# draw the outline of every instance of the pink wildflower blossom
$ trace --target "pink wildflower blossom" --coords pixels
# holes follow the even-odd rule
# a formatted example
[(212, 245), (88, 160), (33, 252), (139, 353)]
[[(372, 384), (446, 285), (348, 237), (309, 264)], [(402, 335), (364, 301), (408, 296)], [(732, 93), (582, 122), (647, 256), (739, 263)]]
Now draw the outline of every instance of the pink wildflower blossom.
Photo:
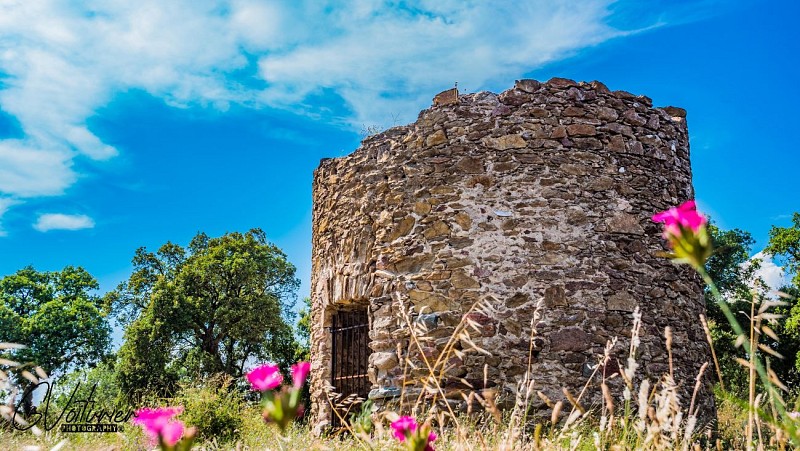
[(400, 442), (404, 442), (408, 450), (414, 450), (435, 451), (432, 442), (436, 440), (437, 436), (434, 432), (430, 431), (430, 427), (427, 423), (421, 426), (416, 421), (413, 417), (408, 416), (404, 416), (391, 423), (391, 427), (393, 430), (393, 434)]
[(664, 223), (663, 236), (673, 253), (666, 255), (676, 263), (687, 263), (696, 269), (701, 268), (712, 253), (713, 247), (706, 227), (707, 219), (696, 211), (695, 201), (690, 200), (678, 206), (656, 214), (652, 216), (652, 221)]
[(437, 434), (433, 433), (435, 432), (430, 432), (428, 438), (428, 442), (425, 447), (424, 451), (435, 451), (435, 449), (431, 443), (432, 442), (434, 442), (437, 438)]
[(258, 367), (249, 372), (246, 376), (252, 387), (258, 391), (263, 391), (272, 390), (280, 386), (282, 382), (282, 376), (278, 366), (276, 365), (265, 364)]
[(669, 236), (680, 236), (680, 228), (690, 229), (696, 233), (701, 227), (707, 223), (707, 219), (696, 211), (696, 205), (693, 200), (689, 200), (678, 206), (656, 214), (651, 217), (654, 222), (662, 222), (665, 224), (664, 233), (665, 238), (669, 238)]
[(291, 366), (291, 370), (294, 388), (301, 388), (304, 384), (310, 370), (310, 362), (299, 362)]
[(391, 423), (391, 427), (394, 431), (393, 434), (398, 440), (402, 442), (406, 440), (407, 433), (409, 434), (414, 432), (418, 426), (414, 418), (409, 416), (404, 416), (399, 418), (395, 421)]
[(179, 414), (183, 411), (183, 407), (166, 407), (162, 408), (142, 408), (137, 411), (133, 420), (133, 424), (141, 425), (144, 429), (152, 438), (157, 439), (162, 432), (162, 430), (170, 421), (173, 417)]
[(169, 446), (173, 446), (180, 440), (184, 433), (185, 427), (184, 422), (177, 420), (166, 423), (162, 428), (161, 433), (161, 437), (165, 443)]

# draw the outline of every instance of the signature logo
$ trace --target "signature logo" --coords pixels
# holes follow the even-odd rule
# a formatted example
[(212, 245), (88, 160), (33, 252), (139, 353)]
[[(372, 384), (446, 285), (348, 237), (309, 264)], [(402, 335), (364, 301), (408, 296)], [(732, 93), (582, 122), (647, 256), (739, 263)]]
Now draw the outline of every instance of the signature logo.
[(60, 424), (60, 432), (120, 432), (124, 430), (124, 426), (134, 414), (133, 409), (108, 409), (103, 406), (98, 406), (94, 398), (97, 384), (92, 385), (89, 393), (86, 399), (75, 399), (81, 385), (79, 381), (70, 395), (66, 404), (58, 415), (50, 415), (50, 406), (54, 384), (44, 381), (28, 387), (23, 394), (22, 400), (32, 395), (33, 391), (42, 386), (46, 386), (46, 394), (39, 406), (27, 419), (27, 425), (23, 426), (15, 420), (20, 406), (16, 407), (12, 423), (15, 429), (25, 431), (37, 425), (46, 431), (50, 431)]

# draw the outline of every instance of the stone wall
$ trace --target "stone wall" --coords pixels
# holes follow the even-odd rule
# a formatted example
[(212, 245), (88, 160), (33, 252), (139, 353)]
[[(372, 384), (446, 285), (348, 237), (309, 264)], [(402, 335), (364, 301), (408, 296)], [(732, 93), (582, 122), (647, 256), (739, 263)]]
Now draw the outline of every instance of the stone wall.
[[(639, 374), (656, 380), (668, 370), (668, 360), (663, 335), (665, 325), (674, 329), (675, 376), (685, 397), (701, 365), (709, 359), (709, 350), (697, 315), (705, 312), (700, 279), (688, 268), (675, 266), (656, 254), (665, 249), (658, 226), (649, 219), (652, 214), (693, 197), (685, 111), (675, 107), (653, 108), (650, 98), (609, 90), (600, 82), (582, 83), (556, 77), (545, 83), (524, 79), (499, 95), (488, 92), (456, 96), (421, 112), (417, 121), (365, 139), (359, 149), (345, 157), (323, 160), (315, 173), (313, 188), (312, 347), (312, 382), (313, 414), (320, 423), (331, 417), (324, 387), (330, 379), (330, 314), (342, 306), (359, 305), (369, 307), (372, 397), (381, 402), (403, 385), (403, 364), (407, 352), (408, 329), (399, 318), (400, 305), (422, 314), (431, 336), (425, 354), (435, 356), (464, 314), (480, 300), (492, 313), (471, 313), (471, 319), (481, 326), (471, 338), (492, 355), (470, 352), (460, 359), (454, 357), (443, 384), (449, 390), (458, 390), (461, 378), (480, 388), (488, 374), (488, 385), (511, 395), (528, 365), (534, 314), (533, 369), (537, 387), (554, 399), (563, 399), (561, 388), (580, 391), (609, 338), (620, 337), (613, 354), (625, 362), (633, 310), (639, 306), (644, 321)], [(699, 397), (706, 412), (713, 412), (713, 401), (705, 387)], [(599, 390), (593, 387), (586, 396), (587, 405), (599, 400)]]

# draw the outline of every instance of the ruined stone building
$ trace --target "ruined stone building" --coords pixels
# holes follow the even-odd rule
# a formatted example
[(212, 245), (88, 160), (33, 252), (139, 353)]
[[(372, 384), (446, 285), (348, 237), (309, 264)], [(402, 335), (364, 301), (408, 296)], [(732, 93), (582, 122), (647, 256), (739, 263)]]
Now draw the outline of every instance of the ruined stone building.
[[(705, 311), (701, 282), (689, 268), (676, 266), (657, 254), (665, 249), (659, 225), (651, 222), (651, 215), (693, 197), (685, 110), (676, 107), (654, 108), (649, 98), (607, 88), (600, 82), (582, 83), (556, 77), (545, 83), (524, 79), (499, 95), (488, 92), (459, 95), (454, 90), (437, 97), (432, 107), (421, 112), (416, 122), (369, 137), (349, 156), (323, 160), (313, 178), (312, 333), (311, 337), (313, 414), (319, 423), (332, 418), (326, 385), (336, 392), (372, 398), (379, 406), (395, 399), (402, 389), (416, 398), (424, 357), (436, 359), (464, 315), (469, 314), (471, 342), (488, 352), (465, 351), (463, 355), (450, 355), (440, 384), (455, 407), (465, 402), (458, 392), (493, 388), (501, 399), (513, 399), (518, 381), (530, 366), (537, 388), (554, 399), (563, 399), (562, 386), (577, 394), (594, 370), (608, 340), (620, 337), (612, 353), (624, 366), (634, 309), (640, 308), (643, 323), (638, 373), (655, 381), (669, 369), (664, 336), (665, 325), (673, 328), (675, 378), (686, 395), (701, 365), (709, 359), (709, 350), (698, 316)], [(423, 349), (411, 345), (409, 321), (425, 325)], [(594, 383), (584, 397), (587, 406), (599, 401), (599, 390)], [(713, 401), (704, 387), (698, 403), (713, 410)], [(615, 359), (601, 370), (608, 377), (619, 370)], [(621, 383), (617, 377), (611, 388), (619, 393)]]

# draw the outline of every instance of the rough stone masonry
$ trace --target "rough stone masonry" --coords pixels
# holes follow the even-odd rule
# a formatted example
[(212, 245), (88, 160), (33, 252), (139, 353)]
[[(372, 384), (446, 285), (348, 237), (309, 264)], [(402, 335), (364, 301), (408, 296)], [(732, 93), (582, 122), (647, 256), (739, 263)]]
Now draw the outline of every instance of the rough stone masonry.
[[(506, 92), (442, 96), (411, 125), (393, 128), (363, 140), (361, 147), (348, 156), (323, 160), (313, 177), (312, 349), (312, 412), (319, 425), (332, 418), (326, 387), (332, 384), (332, 319), (340, 310), (363, 309), (368, 319), (368, 394), (379, 406), (392, 401), (402, 388), (416, 400), (423, 371), (404, 365), (407, 358), (421, 368), (421, 354), (435, 359), (464, 315), (479, 301), (484, 310), (468, 314), (478, 328), (469, 328), (472, 341), (487, 352), (451, 356), (441, 384), (454, 407), (465, 407), (461, 393), (493, 387), (501, 403), (512, 404), (518, 382), (530, 365), (537, 388), (554, 400), (563, 399), (562, 386), (577, 394), (582, 389), (610, 338), (619, 337), (612, 362), (600, 371), (608, 377), (625, 365), (634, 309), (640, 308), (643, 322), (638, 375), (656, 381), (669, 370), (663, 328), (673, 328), (674, 370), (686, 408), (699, 369), (711, 356), (698, 316), (705, 310), (700, 279), (689, 268), (676, 266), (657, 254), (665, 250), (660, 228), (649, 216), (693, 197), (685, 110), (676, 107), (654, 108), (650, 98), (608, 89), (602, 82), (581, 83), (556, 77), (544, 83), (522, 79)], [(410, 330), (400, 311), (409, 310), (411, 320), (426, 324), (423, 353), (409, 343)], [(713, 414), (713, 396), (705, 385), (698, 396), (702, 414)], [(599, 383), (592, 383), (583, 401), (588, 407), (600, 403)], [(618, 397), (623, 385), (619, 377), (612, 380), (612, 389)]]

